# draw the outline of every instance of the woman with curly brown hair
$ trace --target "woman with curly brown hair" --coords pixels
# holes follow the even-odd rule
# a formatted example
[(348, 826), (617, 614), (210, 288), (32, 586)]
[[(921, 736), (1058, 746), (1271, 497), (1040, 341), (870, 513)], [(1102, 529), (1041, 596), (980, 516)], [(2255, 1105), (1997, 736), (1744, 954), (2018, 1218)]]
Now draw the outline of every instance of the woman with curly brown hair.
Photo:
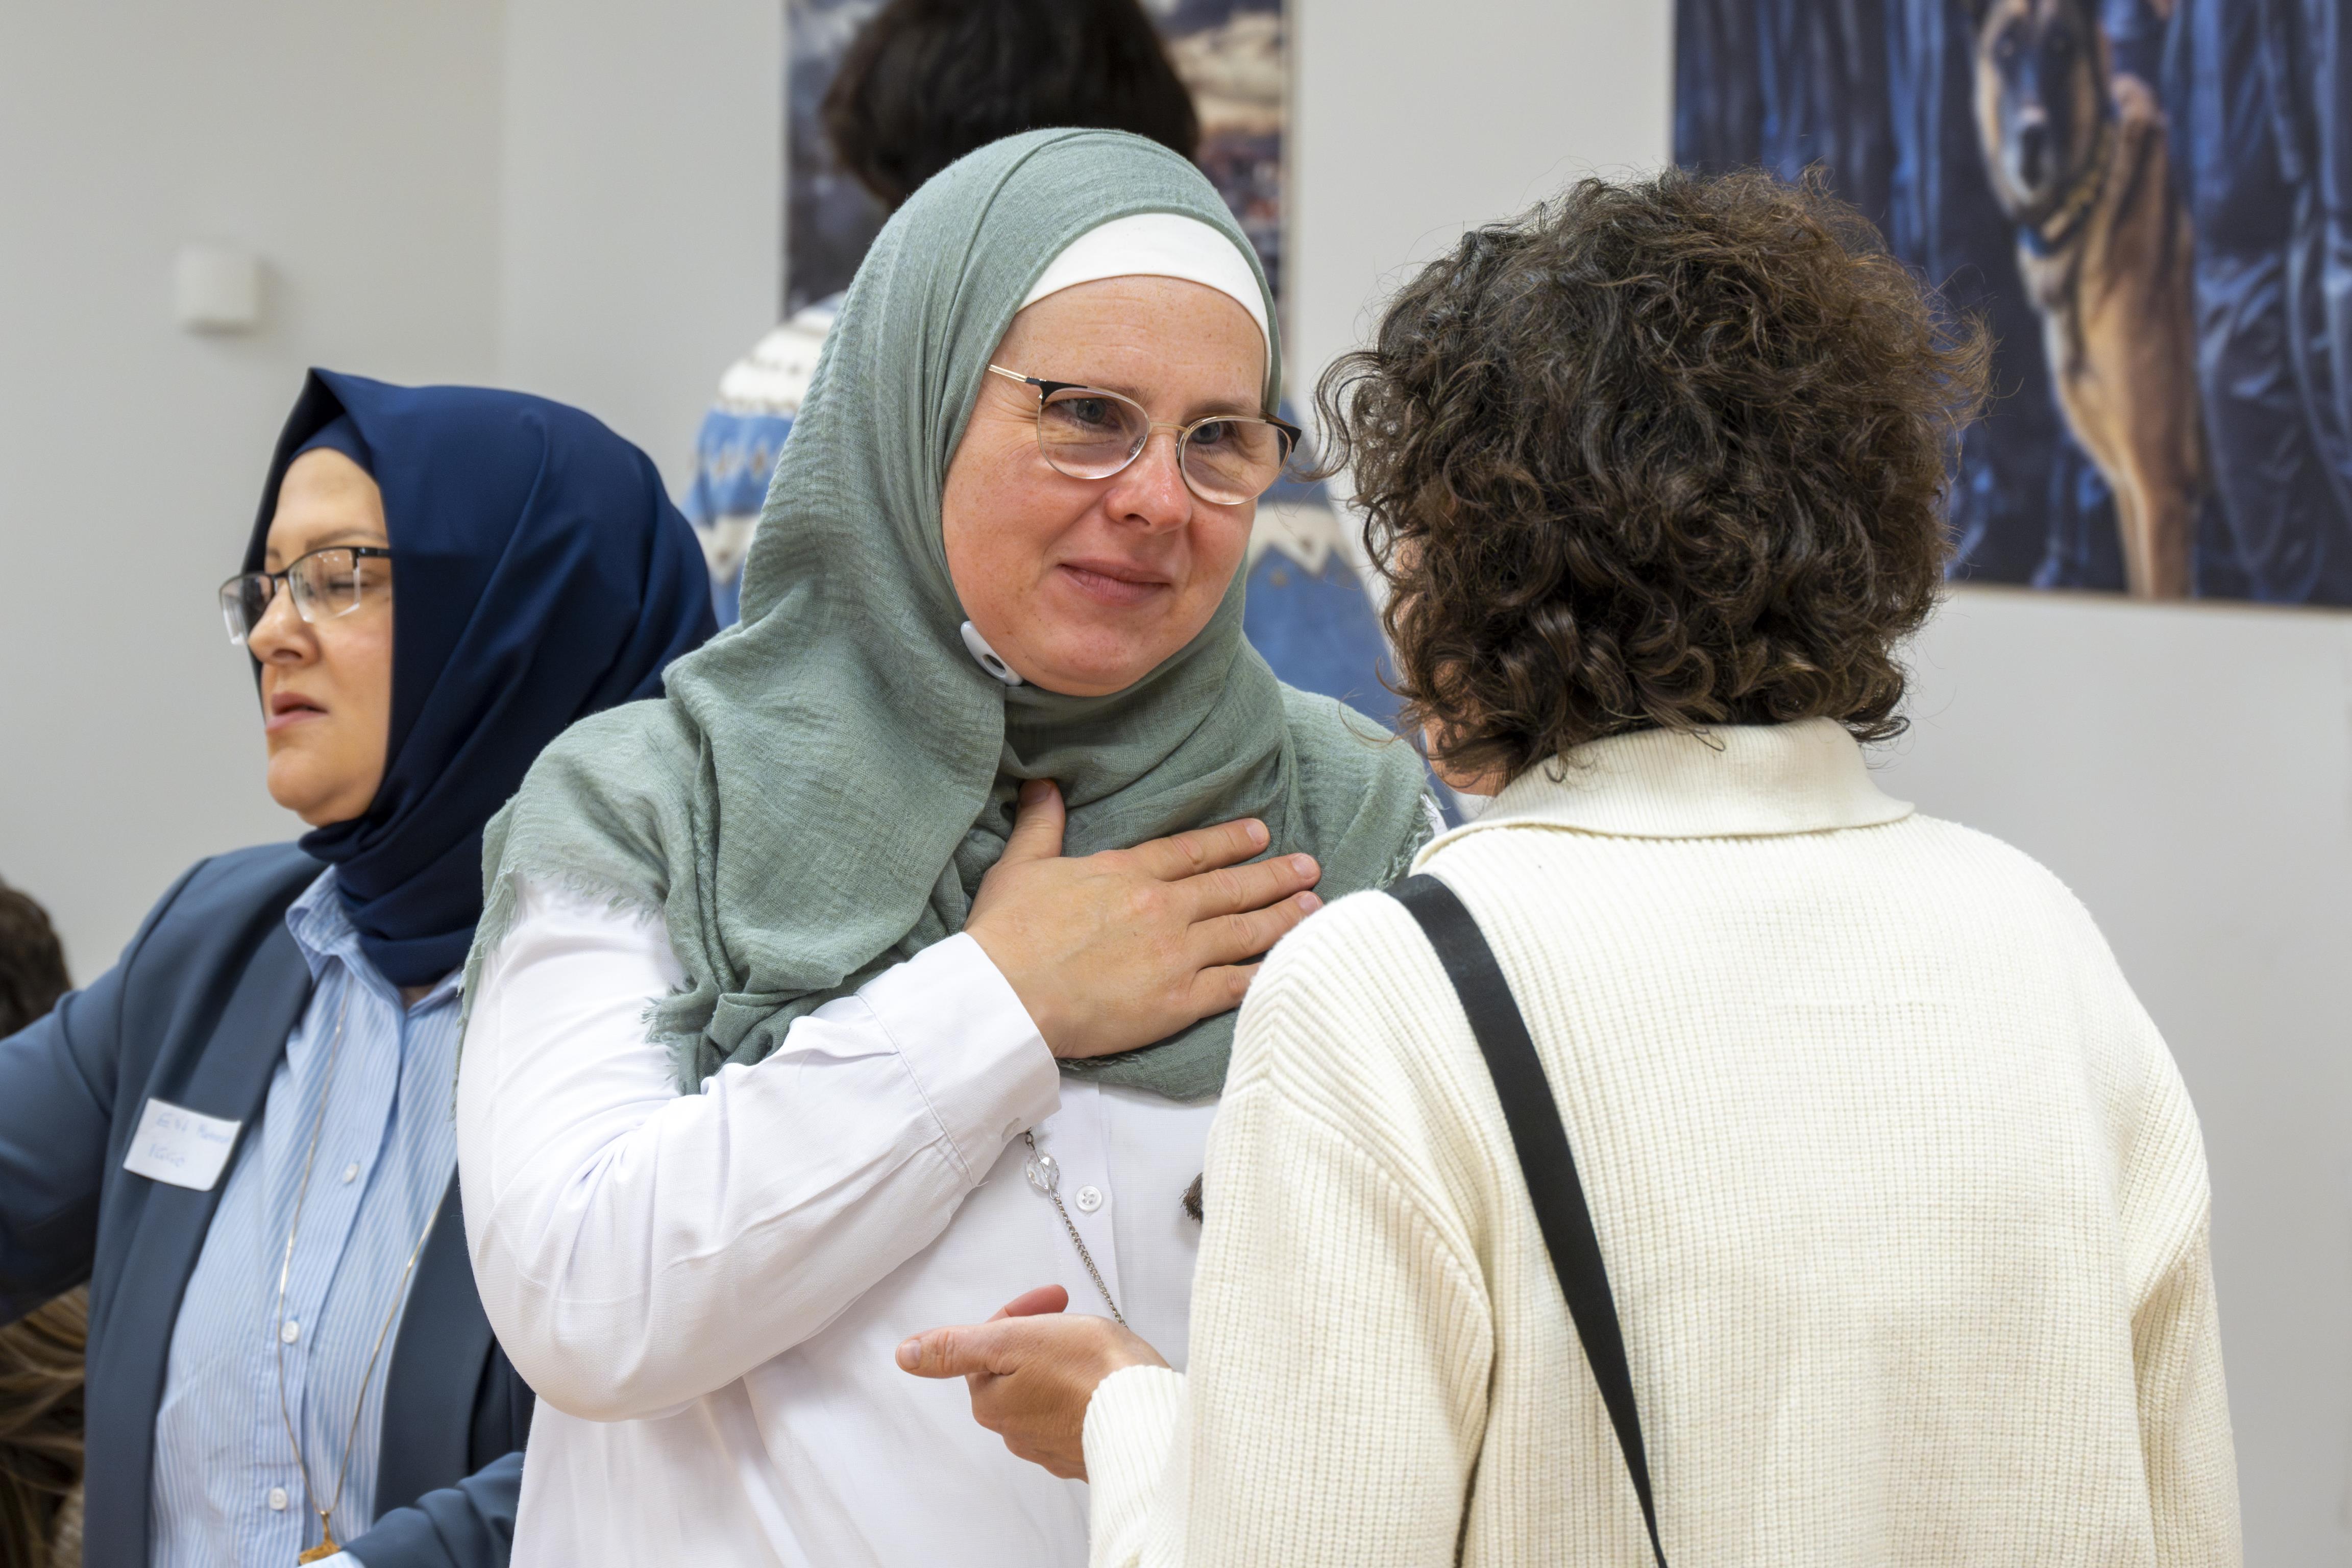
[(900, 1348), (908, 1371), (971, 1376), (975, 1413), (1026, 1458), (1090, 1479), (1096, 1563), (2213, 1564), (2240, 1560), (2236, 1489), (2209, 1263), (2206, 1170), (2196, 1120), (2170, 1057), (2085, 911), (2052, 876), (2010, 847), (1885, 795), (1862, 748), (1901, 729), (1899, 647), (1939, 592), (1951, 446), (1982, 395), (1986, 343), (1888, 257), (1867, 225), (1814, 187), (1670, 173), (1635, 184), (1588, 182), (1521, 220), (1476, 230), (1403, 289), (1370, 349), (1341, 362), (1322, 389), (1387, 574), (1402, 689), (1452, 782), (1495, 799), (1476, 822), (1433, 841), (1397, 892), (1340, 899), (1276, 947), (1245, 1004), (1210, 1152), (1187, 1376), (1108, 1321), (1054, 1315), (1035, 1292), (988, 1324), (935, 1331)]

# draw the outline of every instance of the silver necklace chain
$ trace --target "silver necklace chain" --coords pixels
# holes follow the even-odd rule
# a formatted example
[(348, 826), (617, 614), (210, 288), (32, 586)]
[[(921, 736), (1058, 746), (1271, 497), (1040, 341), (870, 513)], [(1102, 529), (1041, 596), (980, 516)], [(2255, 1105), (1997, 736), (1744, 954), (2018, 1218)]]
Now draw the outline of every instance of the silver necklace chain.
[(1052, 1155), (1040, 1152), (1033, 1132), (1024, 1131), (1023, 1137), (1031, 1152), (1024, 1170), (1029, 1184), (1052, 1202), (1088, 1274), (1114, 1320), (1126, 1328), (1126, 1322), (1058, 1193), (1058, 1164)]
[(366, 1396), (383, 1346), (404, 1298), (405, 1285), (439, 1216), (440, 1205), (436, 1205), (396, 1282), (392, 1305), (376, 1337), (363, 1373), (331, 1496), (322, 1509), (309, 1475), (306, 1458), (293, 1422), (287, 1395), (284, 1361), (287, 1294), (297, 1238), (338, 1065), (353, 979), (346, 974), (345, 988), (329, 1052), (325, 1079), (309, 1142), (278, 1283), (276, 1351), (278, 1393), (281, 1415), (304, 1489), (306, 1504), (319, 1517), (322, 1537), (320, 1544), (301, 1554), (300, 1563), (318, 1561), (340, 1549), (331, 1533), (331, 1515), (340, 1502)]

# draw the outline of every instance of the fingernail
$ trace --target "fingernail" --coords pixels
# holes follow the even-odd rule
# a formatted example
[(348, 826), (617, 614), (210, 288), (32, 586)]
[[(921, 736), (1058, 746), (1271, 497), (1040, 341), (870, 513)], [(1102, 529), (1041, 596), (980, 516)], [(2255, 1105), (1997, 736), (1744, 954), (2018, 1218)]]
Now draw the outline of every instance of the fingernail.
[(1297, 896), (1297, 904), (1305, 913), (1311, 914), (1323, 906), (1323, 901), (1312, 892), (1303, 892)]
[(1043, 798), (1045, 781), (1038, 779), (1030, 779), (1022, 784), (1019, 794), (1020, 802), (1024, 805), (1032, 805)]
[(1253, 819), (1244, 823), (1245, 835), (1253, 845), (1263, 847), (1268, 842), (1268, 831), (1262, 822)]
[(1291, 858), (1291, 868), (1297, 874), (1303, 877), (1316, 877), (1319, 869), (1316, 861), (1311, 856), (1301, 854)]
[(896, 1358), (900, 1369), (911, 1372), (917, 1370), (920, 1363), (922, 1347), (919, 1338), (911, 1338), (905, 1341), (897, 1348)]

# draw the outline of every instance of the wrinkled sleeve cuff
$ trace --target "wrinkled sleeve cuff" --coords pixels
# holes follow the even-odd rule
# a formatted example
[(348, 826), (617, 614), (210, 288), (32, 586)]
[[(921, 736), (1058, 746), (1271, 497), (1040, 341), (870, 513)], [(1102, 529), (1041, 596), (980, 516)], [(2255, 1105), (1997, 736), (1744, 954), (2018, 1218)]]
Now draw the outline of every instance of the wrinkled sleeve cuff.
[(961, 933), (876, 976), (858, 994), (888, 1036), (939, 1121), (972, 1184), (983, 1179), (1010, 1139), (1059, 1110), (1059, 1067), (1012, 986), (972, 938)]

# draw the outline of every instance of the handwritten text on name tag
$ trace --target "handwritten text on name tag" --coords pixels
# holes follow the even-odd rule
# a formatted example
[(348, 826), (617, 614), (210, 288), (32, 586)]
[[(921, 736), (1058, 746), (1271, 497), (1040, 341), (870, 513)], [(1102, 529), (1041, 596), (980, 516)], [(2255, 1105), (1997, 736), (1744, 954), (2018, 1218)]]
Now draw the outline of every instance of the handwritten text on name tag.
[(235, 1145), (242, 1122), (208, 1116), (150, 1097), (123, 1162), (125, 1170), (161, 1182), (199, 1191), (208, 1191), (215, 1184)]

